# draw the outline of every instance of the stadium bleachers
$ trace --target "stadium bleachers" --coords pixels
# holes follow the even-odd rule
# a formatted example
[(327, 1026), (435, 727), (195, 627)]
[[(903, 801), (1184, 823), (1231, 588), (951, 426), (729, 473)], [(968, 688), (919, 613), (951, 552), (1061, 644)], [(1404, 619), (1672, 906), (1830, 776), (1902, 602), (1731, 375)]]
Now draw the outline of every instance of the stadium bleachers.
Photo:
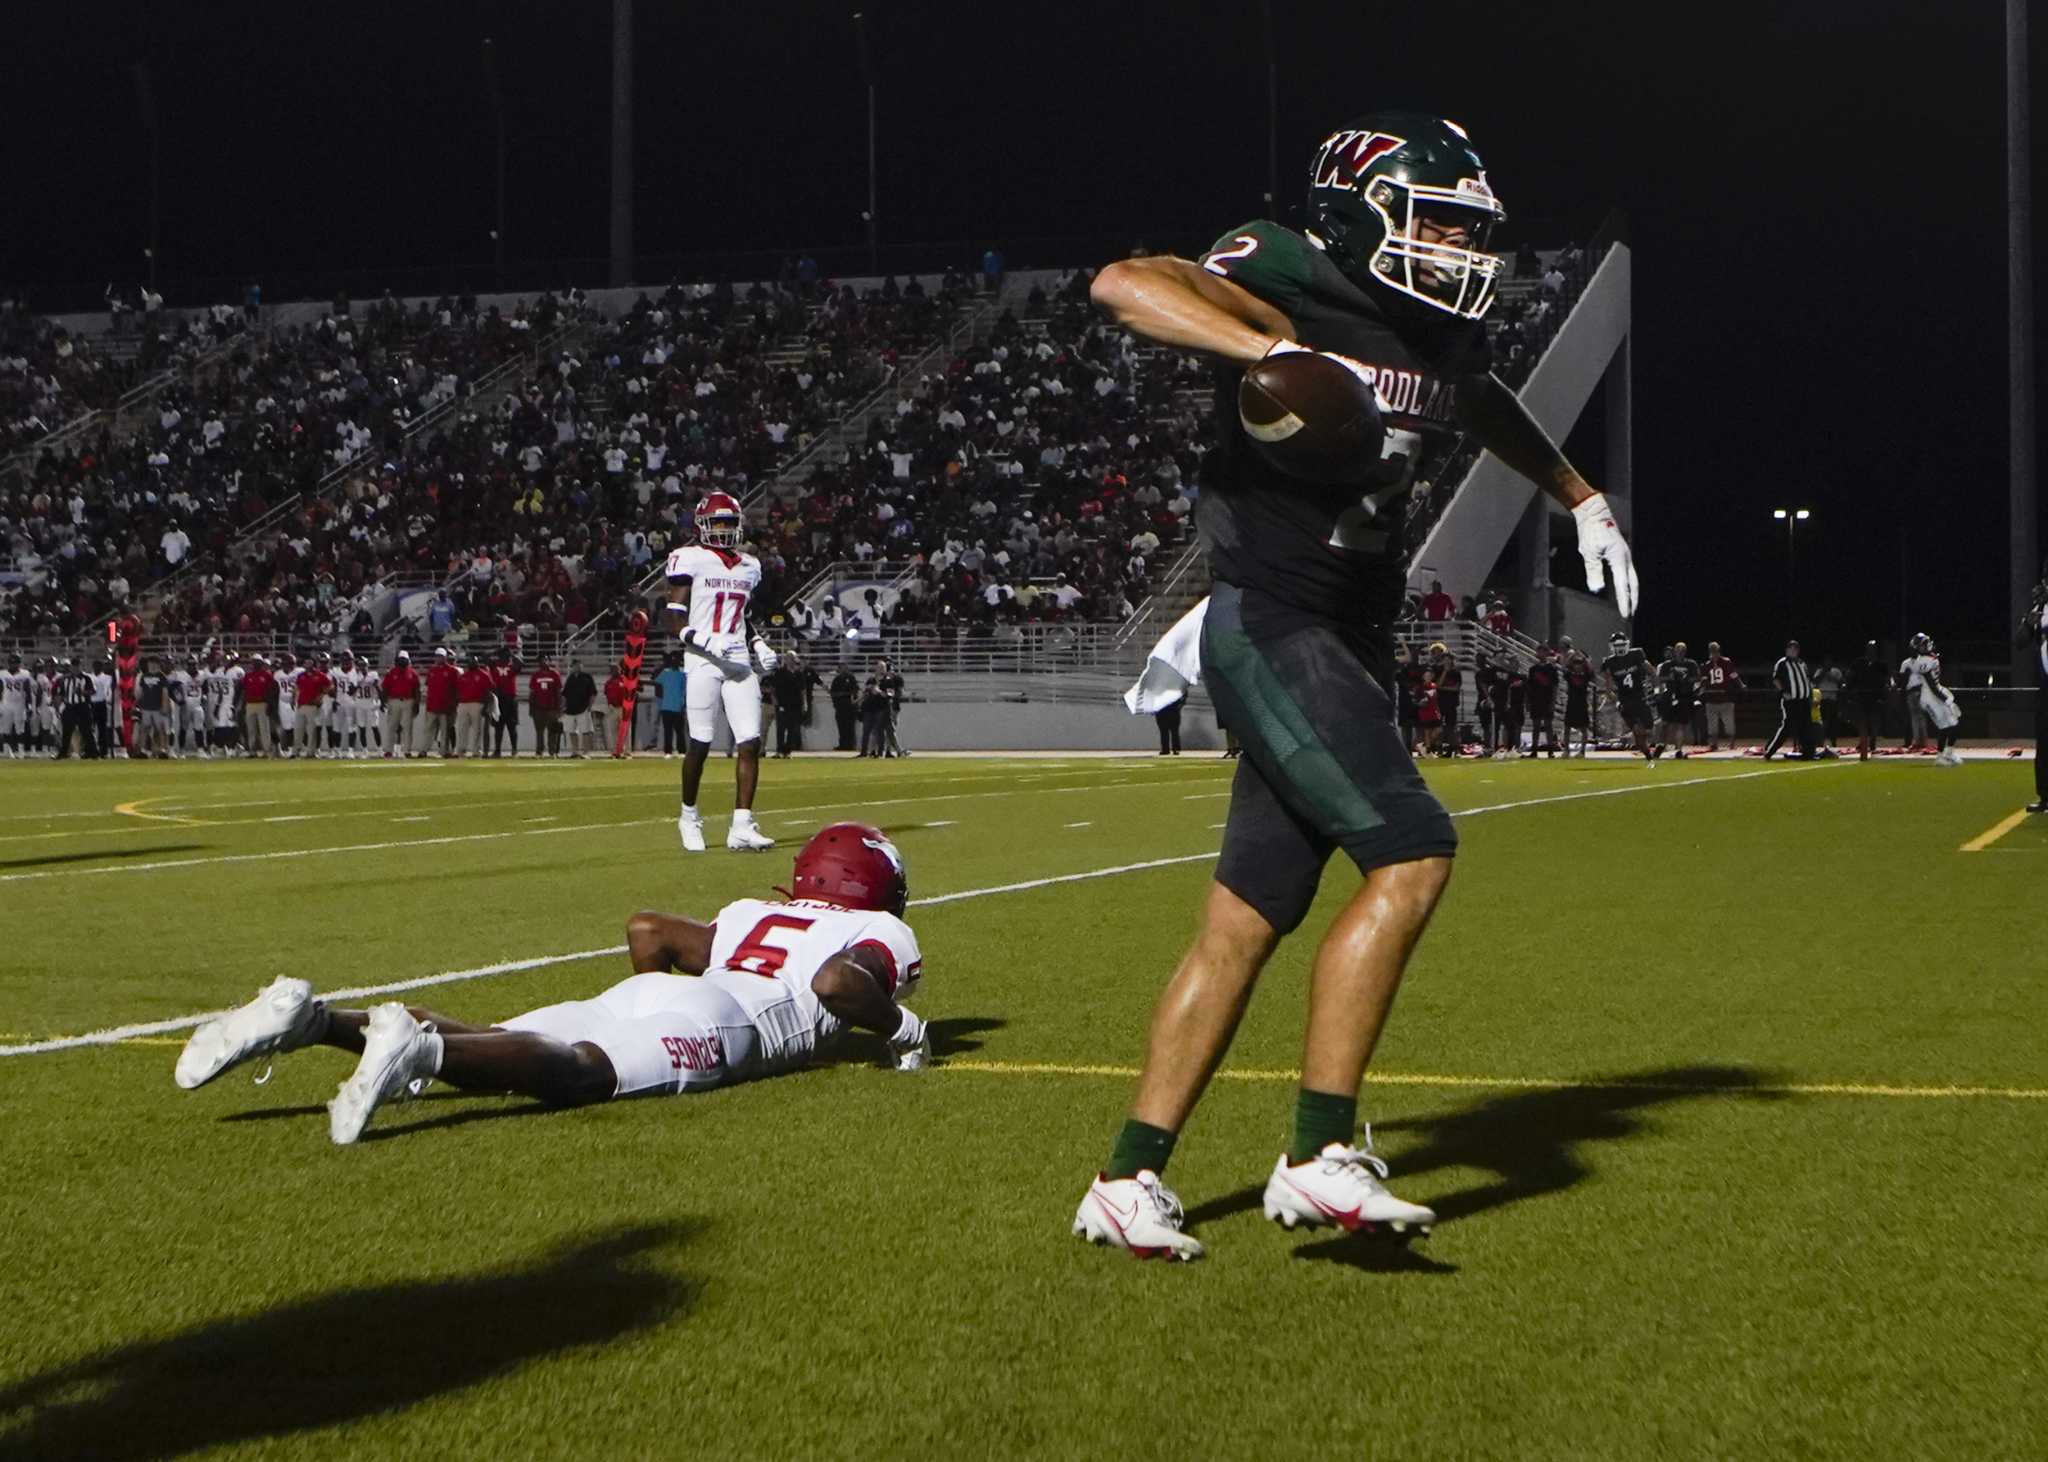
[[(243, 342), (158, 392), (135, 419), (30, 455), (0, 490), (0, 514), (18, 583), (0, 591), (0, 637), (41, 641), (85, 633), (126, 599), (157, 635), (228, 634), (334, 644), (340, 636), (431, 639), (430, 613), (461, 626), (521, 625), (558, 637), (626, 610), (705, 491), (718, 487), (749, 501), (764, 567), (763, 610), (788, 602), (796, 629), (820, 625), (834, 601), (892, 639), (939, 645), (1007, 623), (1164, 621), (1204, 587), (1191, 542), (1192, 503), (1209, 425), (1209, 375), (1200, 362), (1142, 345), (1099, 320), (1087, 303), (1084, 272), (1022, 276), (960, 329), (975, 301), (958, 276), (900, 287), (673, 286), (600, 319), (575, 291), (499, 309), (463, 300), (334, 308)], [(1524, 379), (1583, 285), (1590, 263), (1570, 249), (1526, 260), (1505, 287), (1491, 326), (1503, 378)], [(1409, 532), (1419, 540), (1477, 451), (1460, 441), (1421, 471)]]

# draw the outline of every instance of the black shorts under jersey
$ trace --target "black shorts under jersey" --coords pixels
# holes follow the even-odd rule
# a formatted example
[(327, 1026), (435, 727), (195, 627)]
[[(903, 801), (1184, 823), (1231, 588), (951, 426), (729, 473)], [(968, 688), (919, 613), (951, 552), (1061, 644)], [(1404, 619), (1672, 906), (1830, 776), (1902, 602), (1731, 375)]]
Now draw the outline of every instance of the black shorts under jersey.
[(1390, 667), (1391, 647), (1382, 631), (1337, 623), (1219, 581), (1213, 590), (1202, 634), (1202, 673), (1220, 722), (1236, 734), (1245, 752), (1235, 777), (1216, 877), (1284, 934), (1299, 926), (1313, 900), (1326, 861), (1340, 847), (1363, 872), (1394, 863), (1455, 854), (1458, 839), (1450, 817), (1423, 780), (1395, 727), (1383, 677)]

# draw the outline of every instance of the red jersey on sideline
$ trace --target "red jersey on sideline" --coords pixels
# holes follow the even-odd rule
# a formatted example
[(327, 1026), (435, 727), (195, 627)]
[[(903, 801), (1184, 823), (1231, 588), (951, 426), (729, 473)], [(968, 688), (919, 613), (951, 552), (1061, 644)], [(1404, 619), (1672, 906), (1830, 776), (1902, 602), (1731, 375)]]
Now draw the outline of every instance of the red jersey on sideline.
[(604, 692), (607, 703), (614, 707), (622, 709), (630, 704), (633, 697), (629, 694), (626, 679), (615, 673), (605, 683)]
[(532, 674), (529, 681), (529, 691), (532, 709), (537, 712), (557, 712), (561, 703), (562, 678), (559, 672), (550, 667), (543, 666)]
[(512, 664), (491, 667), (489, 674), (493, 690), (502, 696), (516, 697), (517, 683), (517, 670)]
[(1734, 691), (1742, 682), (1733, 660), (1725, 655), (1711, 657), (1704, 663), (1702, 680), (1704, 700), (1710, 702), (1723, 702), (1731, 699)]
[(243, 679), (243, 691), (246, 704), (253, 706), (266, 706), (276, 679), (271, 671), (262, 667), (254, 667), (246, 672)]
[(393, 667), (385, 673), (382, 683), (388, 701), (393, 704), (411, 702), (419, 689), (419, 677), (409, 664), (401, 664)]
[(461, 671), (458, 681), (458, 699), (461, 704), (479, 704), (484, 701), (491, 687), (491, 674), (481, 667), (472, 667)]
[(314, 667), (300, 672), (296, 680), (296, 706), (302, 710), (315, 708), (325, 696), (331, 684), (330, 677)]

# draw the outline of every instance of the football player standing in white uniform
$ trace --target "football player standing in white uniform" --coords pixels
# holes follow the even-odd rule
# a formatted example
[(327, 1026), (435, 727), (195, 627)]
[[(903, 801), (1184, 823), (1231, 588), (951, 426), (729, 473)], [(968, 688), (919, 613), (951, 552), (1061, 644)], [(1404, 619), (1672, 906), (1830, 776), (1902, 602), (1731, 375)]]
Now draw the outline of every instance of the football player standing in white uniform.
[(1963, 760), (1955, 750), (1960, 714), (1952, 694), (1941, 682), (1939, 660), (1930, 637), (1922, 633), (1914, 635), (1909, 643), (1910, 655), (1902, 662), (1901, 670), (1909, 703), (1916, 703), (1933, 731), (1937, 748), (1936, 765), (1961, 766)]
[(352, 651), (344, 651), (333, 674), (332, 703), (332, 723), (334, 740), (338, 748), (336, 756), (347, 759), (356, 759), (357, 697), (361, 679)]
[(235, 681), (219, 650), (209, 652), (207, 664), (201, 676), (201, 686), (204, 704), (202, 755), (206, 755), (206, 745), (219, 748), (223, 756), (227, 755), (234, 715)]
[(550, 1005), (492, 1026), (472, 1026), (392, 1001), (364, 1011), (328, 1008), (303, 978), (280, 977), (248, 1004), (195, 1030), (177, 1061), (175, 1081), (190, 1090), (242, 1062), (319, 1043), (362, 1054), (359, 1064), (329, 1105), (331, 1137), (340, 1145), (354, 1142), (380, 1104), (415, 1093), (434, 1077), (462, 1089), (529, 1096), (554, 1105), (580, 1105), (640, 1094), (681, 1094), (790, 1071), (806, 1065), (819, 1046), (849, 1027), (883, 1036), (895, 1070), (922, 1071), (931, 1054), (923, 1020), (902, 1006), (921, 976), (921, 954), (903, 917), (908, 887), (901, 856), (878, 828), (842, 822), (819, 831), (798, 855), (787, 900), (742, 899), (726, 906), (709, 922), (643, 911), (627, 924), (634, 975), (593, 998)]
[(170, 755), (175, 759), (183, 756), (188, 728), (192, 723), (192, 709), (198, 693), (198, 683), (194, 674), (195, 661), (189, 657), (183, 662), (174, 662), (166, 678), (168, 683), (170, 728)]
[(38, 724), (41, 730), (44, 755), (56, 757), (63, 741), (60, 691), (62, 672), (60, 665), (54, 660), (49, 660), (36, 678), (39, 692), (37, 712)]
[(23, 669), (20, 654), (9, 654), (5, 671), (0, 671), (0, 744), (4, 744), (5, 754), (9, 759), (20, 759), (26, 754), (31, 714), (31, 705), (35, 691), (34, 679), (29, 672)]
[(745, 519), (738, 500), (720, 491), (704, 496), (695, 513), (699, 542), (672, 550), (666, 562), (667, 600), (672, 624), (681, 623), (680, 640), (686, 655), (686, 714), (689, 738), (683, 769), (678, 831), (685, 851), (705, 851), (703, 823), (697, 804), (704, 764), (716, 733), (717, 709), (722, 705), (737, 753), (735, 809), (726, 847), (753, 852), (771, 848), (774, 841), (761, 833), (752, 815), (762, 737), (761, 673), (774, 669), (777, 657), (762, 639), (751, 645), (760, 670), (749, 660), (748, 607), (762, 577), (759, 559), (740, 549)]
[(298, 671), (294, 655), (288, 651), (281, 653), (275, 677), (279, 739), (285, 758), (292, 759), (301, 756), (301, 743), (297, 735), (296, 685)]
[(354, 724), (359, 756), (367, 758), (373, 755), (372, 738), (376, 739), (376, 750), (383, 750), (383, 704), (381, 679), (369, 657), (365, 656), (359, 662), (353, 701)]

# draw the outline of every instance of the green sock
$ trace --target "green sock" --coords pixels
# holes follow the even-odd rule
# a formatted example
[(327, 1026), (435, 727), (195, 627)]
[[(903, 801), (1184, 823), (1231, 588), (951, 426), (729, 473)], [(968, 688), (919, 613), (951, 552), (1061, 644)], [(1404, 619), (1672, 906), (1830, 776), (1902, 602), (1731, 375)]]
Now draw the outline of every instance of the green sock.
[(1294, 1137), (1289, 1152), (1290, 1165), (1314, 1160), (1329, 1143), (1351, 1144), (1357, 1129), (1357, 1099), (1355, 1095), (1338, 1095), (1304, 1088), (1298, 1092), (1294, 1121)]
[(1129, 1179), (1143, 1169), (1162, 1174), (1177, 1141), (1177, 1133), (1129, 1118), (1119, 1132), (1104, 1174), (1108, 1179)]

